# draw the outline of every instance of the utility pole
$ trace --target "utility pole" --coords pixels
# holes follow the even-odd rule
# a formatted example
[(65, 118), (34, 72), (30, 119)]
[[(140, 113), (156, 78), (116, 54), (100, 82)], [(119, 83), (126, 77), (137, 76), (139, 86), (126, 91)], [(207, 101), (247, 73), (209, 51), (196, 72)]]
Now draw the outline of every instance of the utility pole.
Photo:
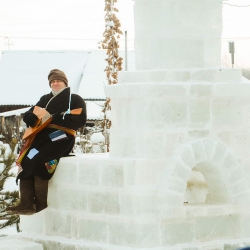
[(125, 71), (129, 70), (128, 69), (128, 61), (127, 63), (128, 58), (127, 43), (127, 31), (125, 31)]
[[(10, 43), (9, 37), (5, 37), (4, 40), (5, 40), (5, 44), (8, 45), (8, 50), (10, 50), (10, 45), (13, 45), (13, 43)], [(6, 41), (7, 41), (7, 42), (6, 43)]]
[(231, 53), (231, 56), (232, 68), (234, 67), (234, 57), (235, 49), (234, 42), (232, 41), (230, 42), (229, 43), (229, 53)]

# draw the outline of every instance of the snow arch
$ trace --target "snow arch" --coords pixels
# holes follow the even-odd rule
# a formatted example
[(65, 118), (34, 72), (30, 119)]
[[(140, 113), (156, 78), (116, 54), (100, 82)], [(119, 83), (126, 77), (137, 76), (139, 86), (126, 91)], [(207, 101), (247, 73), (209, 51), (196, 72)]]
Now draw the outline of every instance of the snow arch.
[(206, 200), (206, 203), (216, 203), (239, 204), (250, 203), (250, 189), (242, 166), (231, 152), (228, 147), (221, 143), (208, 138), (204, 138), (191, 141), (181, 146), (175, 151), (173, 156), (168, 163), (159, 188), (159, 198), (162, 205), (173, 206), (183, 206), (184, 198), (187, 182), (191, 176), (191, 172), (194, 168), (202, 173), (208, 185), (208, 189), (209, 193)]

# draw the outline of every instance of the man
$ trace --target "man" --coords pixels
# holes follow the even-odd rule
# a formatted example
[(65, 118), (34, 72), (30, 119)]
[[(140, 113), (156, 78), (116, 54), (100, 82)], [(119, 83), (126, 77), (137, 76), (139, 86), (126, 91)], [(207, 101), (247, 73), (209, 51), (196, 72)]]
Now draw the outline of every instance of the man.
[[(71, 152), (74, 145), (76, 130), (84, 126), (87, 118), (86, 111), (86, 106), (84, 101), (79, 95), (71, 94), (68, 85), (68, 80), (63, 71), (56, 69), (50, 71), (48, 76), (49, 84), (52, 90), (49, 94), (43, 95), (37, 103), (36, 106), (46, 109), (52, 116), (52, 122), (48, 125), (34, 137), (27, 140), (21, 152), (17, 161), (19, 168), (17, 179), (20, 179), (20, 201), (18, 205), (13, 207), (9, 207), (5, 210), (10, 214), (15, 214), (26, 215), (36, 213), (47, 207), (47, 201), (48, 183), (55, 171), (61, 157), (66, 156)], [(23, 120), (27, 125), (27, 127), (35, 127), (38, 121), (38, 117), (33, 113), (34, 107), (33, 107), (23, 115)], [(82, 109), (79, 115), (70, 114), (70, 110), (78, 109)]]

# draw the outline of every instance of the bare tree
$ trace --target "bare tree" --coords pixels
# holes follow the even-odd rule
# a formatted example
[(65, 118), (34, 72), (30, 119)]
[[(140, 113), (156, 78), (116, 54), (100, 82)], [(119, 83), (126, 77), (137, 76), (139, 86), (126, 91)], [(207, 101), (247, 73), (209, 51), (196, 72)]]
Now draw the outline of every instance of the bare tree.
[(122, 70), (122, 62), (123, 58), (120, 58), (118, 48), (119, 50), (119, 45), (118, 38), (119, 40), (121, 34), (123, 34), (120, 28), (121, 26), (120, 22), (115, 13), (118, 12), (118, 9), (114, 7), (114, 3), (118, 1), (116, 0), (105, 0), (105, 30), (103, 34), (104, 38), (99, 47), (99, 48), (106, 49), (107, 51), (107, 65), (105, 70), (107, 78), (108, 83), (111, 84), (117, 84), (118, 72)]
[[(108, 84), (117, 84), (118, 80), (118, 71), (122, 71), (122, 63), (123, 59), (119, 55), (119, 44), (118, 40), (119, 40), (121, 34), (123, 34), (121, 30), (121, 26), (120, 22), (115, 13), (120, 11), (114, 6), (117, 0), (105, 0), (105, 30), (103, 34), (104, 38), (99, 47), (107, 50), (107, 56), (108, 56), (105, 60), (107, 61), (107, 65), (105, 69)], [(103, 128), (103, 133), (105, 137), (105, 143), (107, 153), (109, 150), (109, 129), (111, 126), (111, 122), (107, 113), (111, 111), (110, 98), (107, 98), (102, 111), (104, 114), (104, 119), (102, 124)]]

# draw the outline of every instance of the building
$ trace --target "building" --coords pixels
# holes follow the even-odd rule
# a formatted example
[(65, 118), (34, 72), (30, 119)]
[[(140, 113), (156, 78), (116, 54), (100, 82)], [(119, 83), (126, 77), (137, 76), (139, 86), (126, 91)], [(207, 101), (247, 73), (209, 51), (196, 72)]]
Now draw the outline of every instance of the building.
[[(15, 115), (16, 111), (13, 113), (8, 111), (20, 109), (17, 113), (24, 112), (28, 109), (23, 109), (36, 104), (36, 103), (42, 95), (50, 92), (47, 76), (51, 69), (57, 68), (64, 71), (68, 78), (70, 87), (72, 92), (78, 94), (83, 97), (87, 104), (88, 118), (88, 122), (92, 123), (96, 120), (101, 119), (101, 106), (106, 99), (104, 88), (106, 78), (104, 70), (106, 66), (106, 50), (97, 50), (95, 51), (3, 51), (1, 56), (0, 67), (0, 117), (10, 116)], [(130, 51), (128, 54), (128, 66), (129, 70), (135, 70), (134, 53)], [(120, 56), (124, 58), (124, 51), (120, 51)]]

